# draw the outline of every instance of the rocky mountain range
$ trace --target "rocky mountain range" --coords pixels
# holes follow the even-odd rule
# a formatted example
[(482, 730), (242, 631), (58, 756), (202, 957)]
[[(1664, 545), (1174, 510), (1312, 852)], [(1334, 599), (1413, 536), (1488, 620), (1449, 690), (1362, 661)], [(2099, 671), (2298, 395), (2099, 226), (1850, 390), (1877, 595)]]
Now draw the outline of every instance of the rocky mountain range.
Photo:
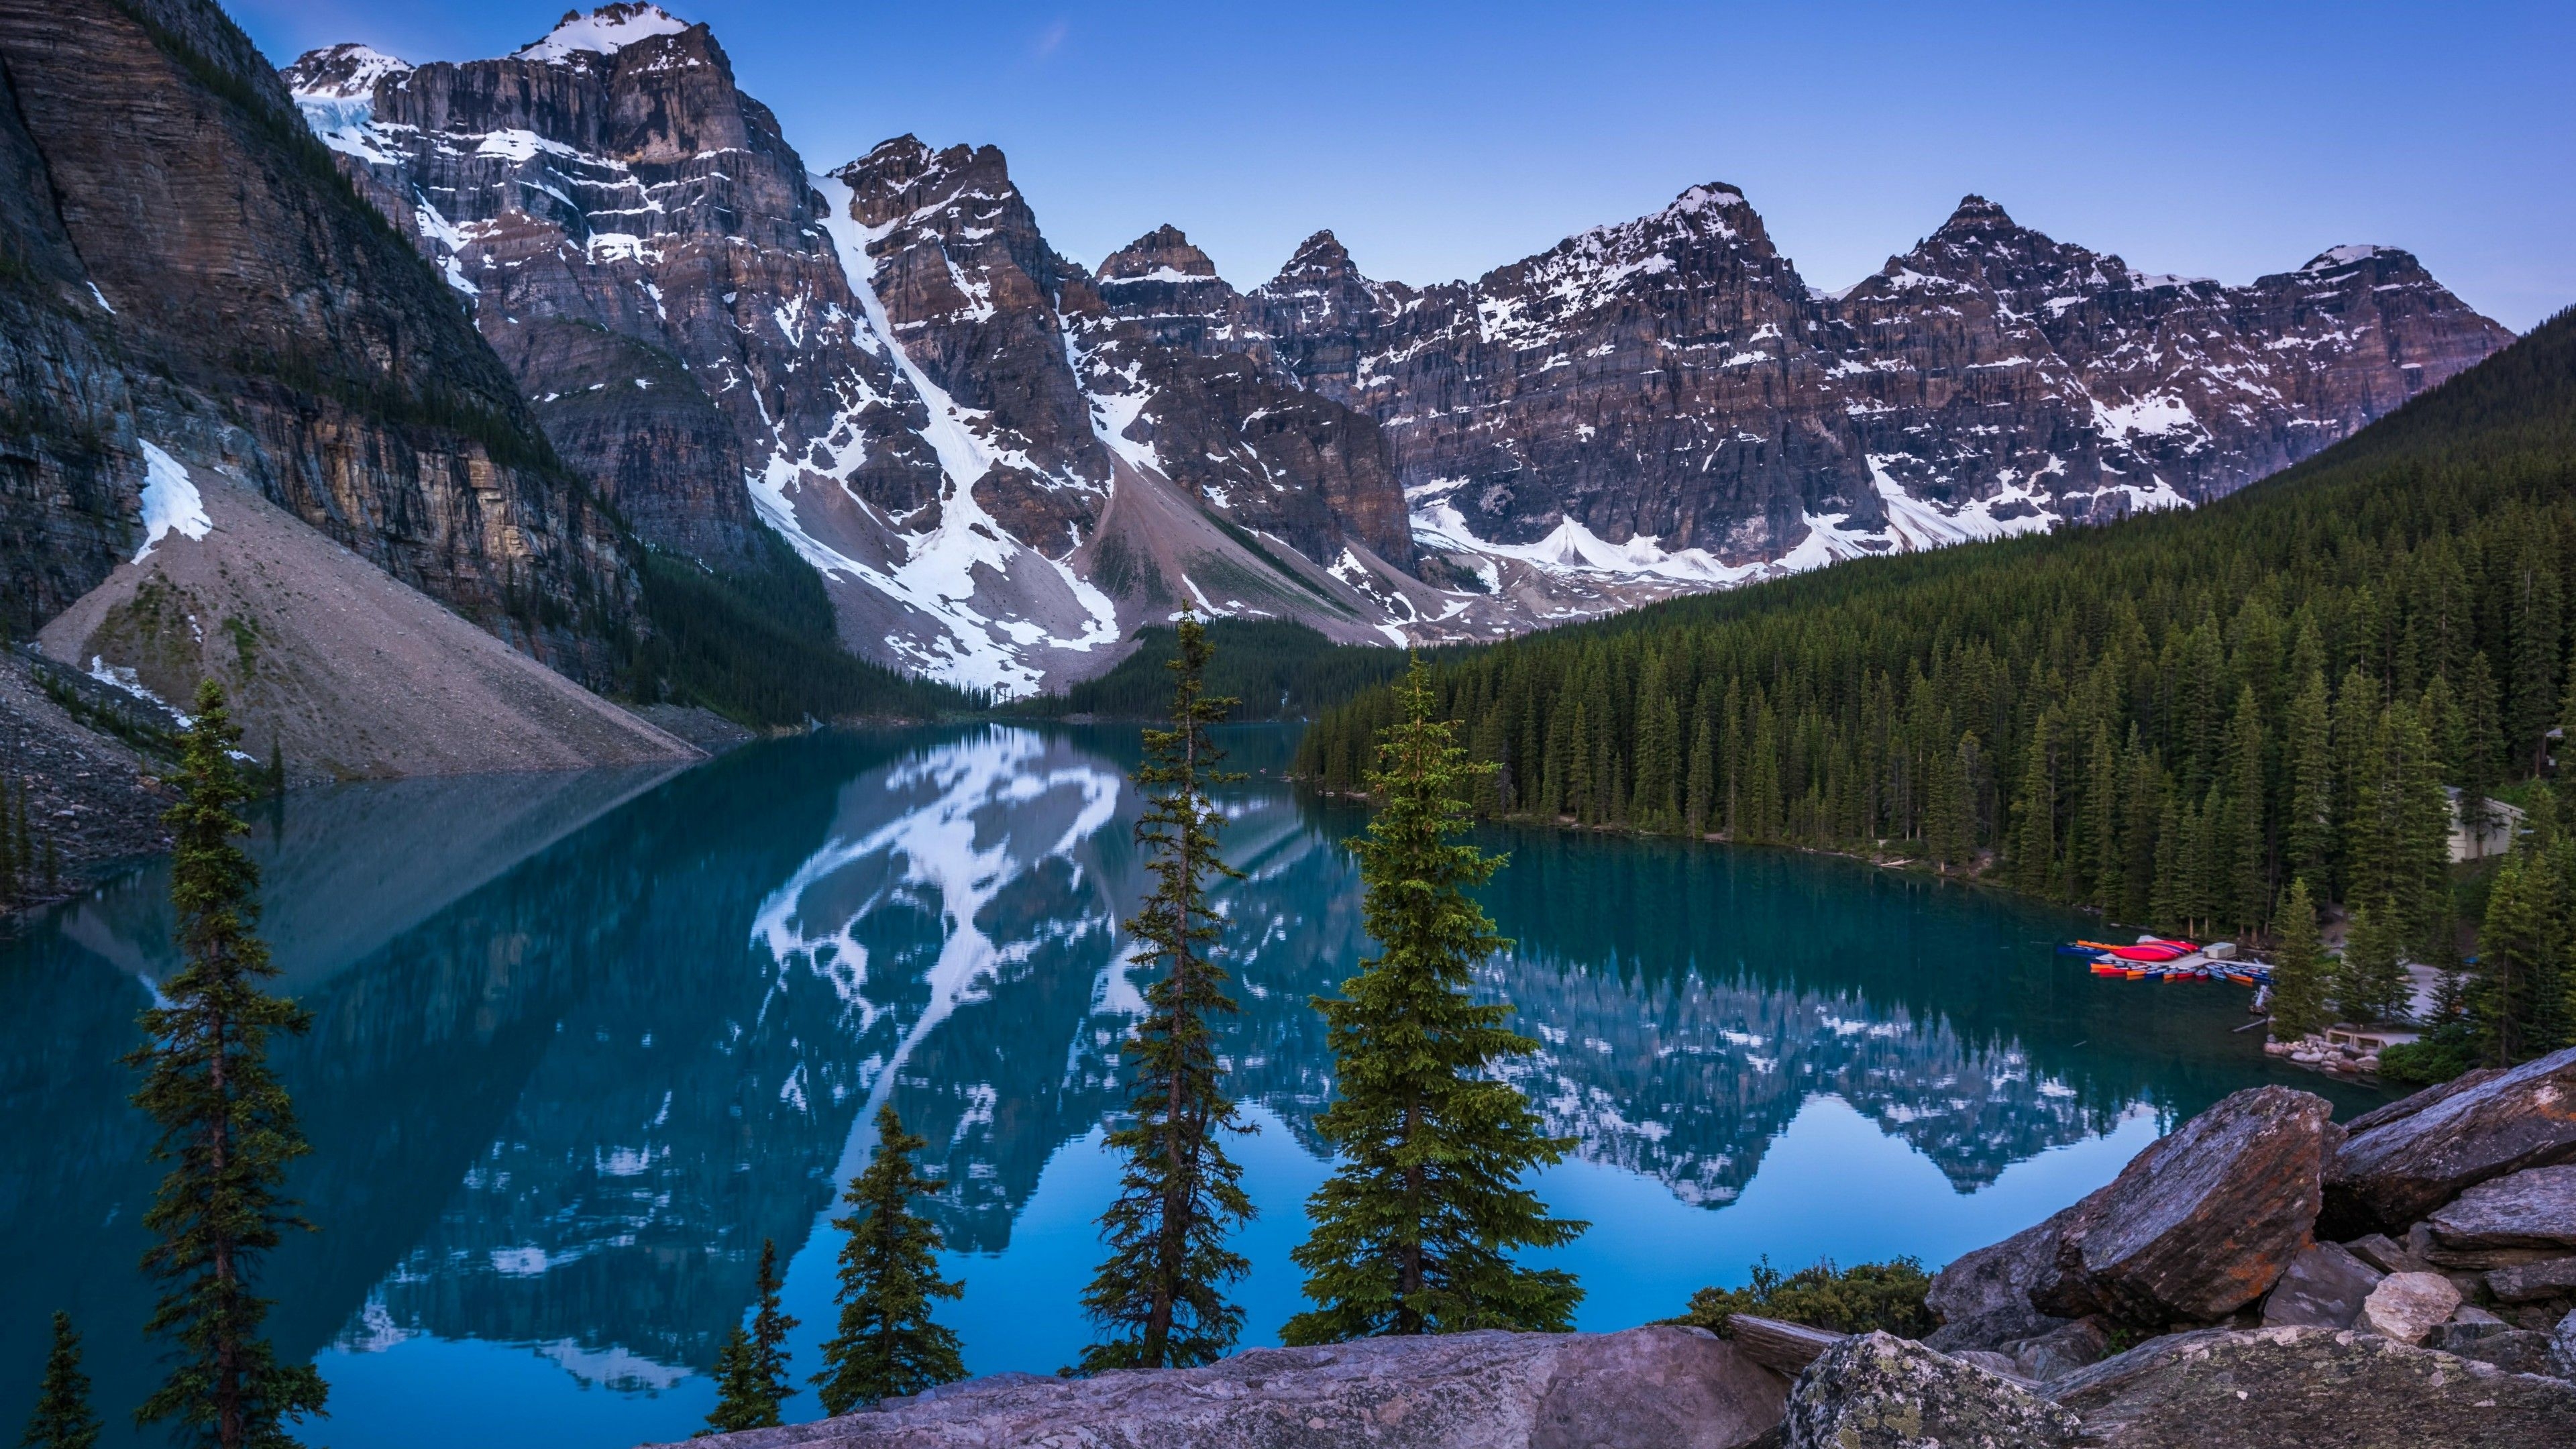
[(764, 522), (824, 576), (850, 648), (956, 682), (1017, 693), (1105, 669), (1129, 631), (1177, 608), (1301, 619), (1340, 639), (1476, 639), (1852, 557), (2116, 517), (2216, 497), (2327, 445), (2511, 340), (2396, 249), (2348, 245), (2244, 286), (2137, 272), (2121, 259), (2051, 240), (1973, 196), (1932, 236), (1841, 293), (1809, 286), (1736, 188), (1694, 185), (1657, 214), (1587, 232), (1474, 280), (1423, 287), (1368, 279), (1329, 231), (1310, 237), (1275, 279), (1239, 292), (1176, 227), (1162, 225), (1089, 269), (1053, 249), (998, 150), (894, 139), (830, 173), (810, 172), (764, 105), (742, 93), (712, 32), (647, 4), (618, 4), (564, 20), (506, 58), (414, 66), (351, 44), (310, 52), (280, 74), (318, 136), (451, 283), (560, 451), (652, 541), (723, 569), (749, 556)]
[[(2509, 340), (2398, 250), (2347, 245), (2245, 286), (2161, 276), (2030, 231), (1975, 197), (1926, 241), (1839, 294), (1809, 286), (1737, 189), (1695, 185), (1654, 215), (1590, 231), (1476, 279), (1425, 287), (1368, 279), (1328, 231), (1247, 292), (1168, 224), (1088, 267), (1054, 249), (998, 150), (896, 138), (829, 172), (814, 167), (735, 77), (713, 32), (644, 3), (573, 14), (507, 57), (414, 65), (353, 44), (322, 48), (277, 72), (208, 0), (80, 0), (0, 14), (0, 473), (0, 562), (13, 634), (54, 621), (147, 545), (148, 444), (201, 487), (241, 487), (393, 580), (588, 685), (623, 689), (660, 621), (643, 601), (656, 552), (761, 599), (822, 583), (832, 630), (853, 653), (950, 683), (1015, 695), (1106, 671), (1142, 625), (1179, 609), (1299, 620), (1345, 642), (1480, 639), (1846, 559), (2210, 499), (2334, 441)], [(93, 630), (58, 657), (148, 675), (154, 661)], [(158, 654), (206, 658), (211, 621), (185, 606)], [(295, 618), (243, 619), (274, 660), (301, 648)], [(126, 618), (140, 579), (92, 613)]]

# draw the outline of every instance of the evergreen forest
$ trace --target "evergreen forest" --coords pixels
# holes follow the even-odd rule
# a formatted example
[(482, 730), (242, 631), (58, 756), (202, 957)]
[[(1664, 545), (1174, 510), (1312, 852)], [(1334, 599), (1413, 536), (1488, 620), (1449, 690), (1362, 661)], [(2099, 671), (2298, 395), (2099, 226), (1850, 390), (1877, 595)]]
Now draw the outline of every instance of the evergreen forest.
[[(2292, 879), (2305, 879), (2320, 902), (2367, 902), (2410, 951), (2438, 961), (2458, 947), (2449, 845), (2455, 813), (2478, 818), (2549, 773), (2557, 730), (2575, 709), (2567, 589), (2576, 578), (2576, 311), (2311, 460), (2215, 504), (2097, 527), (1871, 560), (1453, 654), (1434, 673), (1439, 708), (1491, 770), (1471, 803), (1487, 816), (1843, 850), (1975, 875), (2167, 931), (2261, 936)], [(1401, 709), (1395, 691), (1378, 687), (1325, 714), (1301, 742), (1297, 772), (1337, 792), (1359, 788), (1372, 742)]]

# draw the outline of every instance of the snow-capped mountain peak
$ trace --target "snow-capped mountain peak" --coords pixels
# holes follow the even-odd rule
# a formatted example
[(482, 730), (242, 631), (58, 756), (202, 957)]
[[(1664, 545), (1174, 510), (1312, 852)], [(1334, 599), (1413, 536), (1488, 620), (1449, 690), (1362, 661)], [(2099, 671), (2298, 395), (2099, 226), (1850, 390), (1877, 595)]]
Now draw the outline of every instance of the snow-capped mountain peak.
[(370, 98), (379, 79), (389, 74), (404, 74), (416, 68), (411, 63), (358, 43), (340, 43), (307, 53), (282, 75), (297, 102), (363, 100)]
[(620, 0), (584, 15), (577, 10), (568, 10), (548, 35), (514, 52), (512, 58), (542, 61), (562, 61), (582, 53), (610, 55), (631, 44), (654, 37), (682, 33), (689, 25), (656, 5)]

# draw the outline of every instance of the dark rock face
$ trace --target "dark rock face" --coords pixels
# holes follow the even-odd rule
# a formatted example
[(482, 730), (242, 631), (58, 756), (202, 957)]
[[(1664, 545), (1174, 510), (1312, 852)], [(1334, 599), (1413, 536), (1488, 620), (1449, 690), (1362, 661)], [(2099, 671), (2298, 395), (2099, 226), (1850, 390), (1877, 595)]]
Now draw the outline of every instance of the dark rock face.
[(2412, 1449), (2435, 1444), (2466, 1449), (2525, 1449), (2566, 1442), (2569, 1424), (2576, 1423), (2576, 1383), (2514, 1374), (2454, 1355), (2400, 1345), (2370, 1335), (2319, 1328), (2266, 1328), (2249, 1331), (2208, 1330), (2159, 1338), (2046, 1387), (2049, 1398), (2082, 1418), (2085, 1444), (2111, 1449), (2180, 1449), (2184, 1446), (2261, 1445), (2289, 1449)]
[(2487, 1289), (2497, 1301), (2508, 1303), (2532, 1302), (2556, 1296), (2576, 1293), (2576, 1255), (2498, 1268), (2486, 1274)]
[(937, 494), (938, 464), (918, 438), (922, 408), (879, 352), (833, 251), (803, 164), (765, 108), (735, 87), (729, 61), (705, 25), (686, 26), (651, 6), (611, 6), (505, 58), (414, 67), (347, 45), (310, 53), (281, 73), (310, 121), (462, 296), (568, 461), (597, 483), (648, 539), (725, 568), (753, 561), (758, 520), (744, 474), (819, 464), (861, 499), (897, 515), (917, 510)]
[(1785, 1444), (1796, 1449), (2040, 1449), (2071, 1442), (2078, 1426), (2075, 1416), (1996, 1373), (1945, 1356), (1912, 1342), (1877, 1332), (1852, 1337), (1817, 1360), (1798, 1380), (1785, 1415)]
[(2044, 1334), (2068, 1319), (2042, 1312), (2031, 1303), (2031, 1290), (2056, 1276), (2054, 1268), (2064, 1229), (2078, 1209), (2069, 1208), (1996, 1244), (1960, 1256), (1936, 1275), (1926, 1301), (1943, 1325), (1925, 1340), (1942, 1352), (1963, 1348), (1999, 1349), (2004, 1343)]
[(1138, 287), (1132, 310), (1177, 344), (1256, 353), (1314, 389), (1375, 413), (1387, 426), (1404, 484), (1452, 505), (1475, 540), (1527, 545), (1570, 521), (1615, 545), (1647, 537), (1664, 553), (1700, 548), (1727, 566), (1781, 559), (1812, 537), (1821, 557), (1931, 545), (2215, 497), (2319, 449), (2510, 341), (2397, 250), (2345, 246), (2243, 287), (2137, 273), (2122, 261), (2018, 227), (1998, 206), (1972, 195), (1934, 236), (1845, 293), (1816, 293), (1778, 253), (1740, 191), (1714, 184), (1689, 189), (1657, 215), (1592, 231), (1475, 280), (1420, 289), (1369, 282), (1329, 232), (1310, 238), (1279, 276), (1222, 313), (1223, 295), (1201, 282)]
[(2478, 1184), (2523, 1169), (2576, 1162), (2576, 1048), (2568, 1048), (2446, 1093), (2436, 1087), (2423, 1107), (2352, 1132), (2331, 1161), (2324, 1184), (2326, 1232), (2338, 1238), (2373, 1230), (2397, 1231)]
[(2427, 1218), (2436, 1242), (2451, 1249), (2576, 1248), (2576, 1164), (2526, 1169), (2472, 1188)]
[(55, 613), (137, 541), (131, 510), (143, 473), (138, 438), (241, 479), (374, 564), (579, 676), (604, 672), (606, 616), (625, 612), (634, 588), (615, 528), (553, 460), (509, 377), (412, 250), (342, 184), (259, 54), (213, 5), (194, 0), (75, 4), (0, 9), (0, 52), (12, 101), (0, 130), (0, 175), (38, 183), (5, 187), (6, 250), (28, 265), (0, 289), (0, 388), (35, 425), (0, 448), (0, 500), (7, 500), (12, 612)]
[(2351, 1327), (2371, 1291), (2386, 1276), (2336, 1244), (2313, 1244), (2292, 1261), (2264, 1302), (2263, 1326)]
[(2110, 1185), (2084, 1200), (2064, 1227), (2056, 1251), (2056, 1277), (2033, 1289), (2034, 1306), (2056, 1313), (2102, 1312), (2143, 1325), (2216, 1320), (2261, 1297), (2308, 1244), (2319, 1208), (2319, 1172), (2340, 1135), (2325, 1099), (2277, 1085), (2235, 1093), (2140, 1153)]
[(1779, 1422), (1787, 1383), (1702, 1330), (1650, 1326), (1609, 1335), (1476, 1333), (1426, 1338), (1365, 1340), (1323, 1348), (1256, 1350), (1198, 1369), (1120, 1372), (1074, 1381), (1011, 1373), (962, 1383), (835, 1419), (724, 1436), (714, 1442), (737, 1449), (808, 1445), (917, 1449), (1063, 1442), (1126, 1449), (1324, 1449), (1365, 1444), (1384, 1449), (1450, 1449), (1471, 1444), (1534, 1449), (1731, 1449), (1751, 1442)]

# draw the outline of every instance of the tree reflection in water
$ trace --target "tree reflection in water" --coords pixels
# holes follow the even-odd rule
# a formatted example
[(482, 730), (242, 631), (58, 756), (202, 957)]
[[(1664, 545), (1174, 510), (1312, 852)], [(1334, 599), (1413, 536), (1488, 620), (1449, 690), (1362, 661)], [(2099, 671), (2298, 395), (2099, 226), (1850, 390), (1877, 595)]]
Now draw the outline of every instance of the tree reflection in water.
[[(1051, 1162), (1116, 1104), (1117, 1039), (1138, 1005), (1118, 927), (1141, 893), (1129, 732), (983, 727), (903, 734), (824, 734), (755, 746), (690, 772), (411, 782), (297, 798), (260, 834), (278, 959), (319, 1022), (281, 1060), (316, 1148), (294, 1184), (325, 1232), (280, 1252), (270, 1283), (283, 1352), (380, 1351), (420, 1336), (533, 1349), (579, 1384), (653, 1394), (691, 1383), (749, 1299), (759, 1241), (814, 1248), (836, 1186), (863, 1160), (875, 1103), (892, 1099), (950, 1189), (934, 1210), (965, 1268), (1004, 1249)], [(1500, 832), (1483, 842), (1515, 857), (1486, 897), (1516, 947), (1485, 975), (1547, 1049), (1515, 1073), (1581, 1158), (1716, 1213), (1740, 1197), (1801, 1107), (1829, 1093), (1922, 1155), (1963, 1195), (2049, 1148), (2098, 1136), (2141, 1107), (2171, 1118), (2266, 1077), (2234, 991), (2099, 983), (2050, 952), (2083, 918), (1837, 860), (1650, 842)], [(93, 1346), (134, 1344), (146, 1303), (135, 1221), (153, 1176), (119, 1056), (168, 954), (165, 871), (146, 868), (0, 945), (0, 1090), (0, 1282), (0, 1423), (24, 1414), (52, 1307), (72, 1308)], [(1355, 871), (1339, 843), (1365, 816), (1297, 797), (1272, 775), (1230, 792), (1226, 852), (1246, 876), (1219, 889), (1243, 1014), (1230, 1025), (1231, 1088), (1315, 1153), (1309, 1122), (1331, 1091), (1316, 993), (1332, 990), (1362, 952)], [(116, 1422), (155, 1370), (139, 1353), (93, 1352), (101, 1405)], [(1254, 766), (1285, 763), (1286, 733), (1244, 729), (1234, 742)], [(367, 1439), (348, 1401), (325, 1438)], [(1067, 1319), (1075, 1305), (1028, 1302), (1023, 1314)], [(1294, 1199), (1262, 1203), (1267, 1219), (1294, 1221)]]

